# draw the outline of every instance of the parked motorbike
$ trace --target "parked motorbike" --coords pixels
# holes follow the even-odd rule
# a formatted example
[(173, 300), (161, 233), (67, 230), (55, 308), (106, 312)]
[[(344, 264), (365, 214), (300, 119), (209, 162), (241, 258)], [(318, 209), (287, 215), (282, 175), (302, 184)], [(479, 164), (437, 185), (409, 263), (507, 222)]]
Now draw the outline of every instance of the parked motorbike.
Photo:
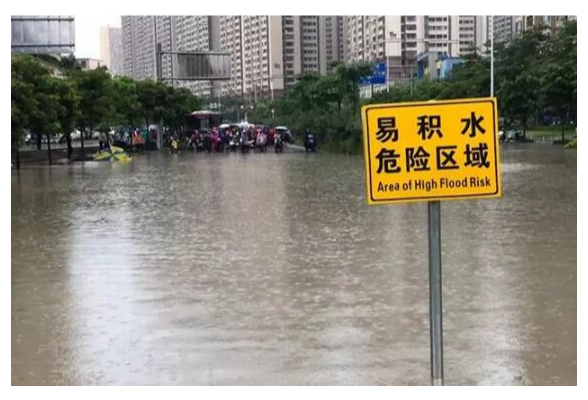
[(312, 151), (310, 152), (315, 152), (316, 148), (316, 140), (314, 134), (308, 134), (305, 139), (304, 145), (305, 147), (306, 152)]
[(275, 137), (274, 143), (274, 147), (275, 153), (282, 153), (283, 151), (283, 140), (280, 134)]

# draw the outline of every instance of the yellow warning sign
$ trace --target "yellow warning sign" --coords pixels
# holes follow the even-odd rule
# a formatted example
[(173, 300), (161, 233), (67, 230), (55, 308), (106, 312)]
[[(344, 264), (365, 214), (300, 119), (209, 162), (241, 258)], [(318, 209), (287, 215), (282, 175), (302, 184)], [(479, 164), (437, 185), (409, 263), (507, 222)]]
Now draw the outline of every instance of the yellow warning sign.
[(497, 105), (495, 98), (470, 99), (408, 103), (367, 105), (362, 108), (367, 198), (368, 204), (381, 204), (412, 201), (424, 201), (495, 197), (501, 197), (499, 158)]

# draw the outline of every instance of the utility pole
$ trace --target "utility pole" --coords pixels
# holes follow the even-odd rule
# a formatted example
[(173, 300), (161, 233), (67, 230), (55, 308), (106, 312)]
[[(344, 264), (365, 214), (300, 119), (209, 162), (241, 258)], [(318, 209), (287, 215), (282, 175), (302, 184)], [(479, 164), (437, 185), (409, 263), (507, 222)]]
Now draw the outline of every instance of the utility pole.
[(492, 15), (491, 15), (489, 19), (490, 19), (490, 25), (489, 29), (490, 33), (490, 74), (491, 74), (490, 81), (490, 97), (494, 97), (494, 51), (493, 24), (494, 19)]

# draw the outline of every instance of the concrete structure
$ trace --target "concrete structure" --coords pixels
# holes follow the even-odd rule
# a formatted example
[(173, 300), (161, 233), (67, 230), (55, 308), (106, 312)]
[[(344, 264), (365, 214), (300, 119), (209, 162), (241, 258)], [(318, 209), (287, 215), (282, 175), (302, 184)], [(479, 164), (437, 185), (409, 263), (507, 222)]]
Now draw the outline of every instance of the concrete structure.
[[(219, 50), (218, 35), (218, 21), (219, 17), (197, 16), (177, 16), (171, 18), (172, 25), (171, 29), (174, 34), (172, 37), (174, 51), (202, 51)], [(212, 83), (209, 81), (178, 81), (173, 84), (182, 87), (187, 87), (199, 96), (208, 97), (215, 95), (218, 96), (220, 87), (218, 83)], [(171, 77), (171, 70), (169, 74)], [(214, 43), (215, 39), (217, 43)], [(174, 61), (174, 67), (176, 66)]]
[(515, 31), (515, 16), (494, 16), (492, 17), (488, 17), (490, 23), (490, 18), (492, 18), (493, 24), (493, 30), (494, 40), (497, 42), (505, 42), (509, 41), (513, 38)]
[(429, 53), (445, 57), (459, 57), (473, 50), (482, 52), (489, 36), (486, 16), (446, 16), (346, 16), (347, 45), (346, 56), (347, 61), (357, 62), (362, 61), (368, 62), (387, 61), (389, 70), (389, 81), (400, 81), (412, 79), (415, 73), (415, 63), (418, 55)]
[(344, 40), (343, 25), (342, 23), (343, 17), (339, 16), (319, 16), (319, 71), (322, 75), (329, 73), (332, 69), (332, 63), (337, 62), (342, 62), (345, 60), (344, 49)]
[(515, 35), (520, 35), (523, 31), (537, 27), (543, 28), (547, 30), (552, 32), (558, 28), (563, 22), (568, 20), (575, 19), (575, 16), (514, 16), (514, 31)]
[(156, 18), (152, 16), (121, 16), (121, 23), (123, 46), (123, 71), (124, 75), (137, 79), (156, 79), (155, 52), (155, 34)]
[[(218, 28), (218, 17), (200, 16), (123, 16), (121, 20), (122, 34), (123, 71), (124, 75), (139, 79), (156, 79), (156, 43), (161, 43), (163, 52), (178, 51), (206, 51), (219, 49)], [(162, 77), (175, 86), (186, 87), (199, 96), (206, 97), (214, 95), (213, 90), (215, 86), (207, 81), (170, 81), (177, 62), (170, 54), (165, 54), (162, 58)], [(216, 33), (211, 32), (216, 26)], [(217, 83), (215, 87), (220, 87)]]
[(221, 92), (223, 96), (229, 96), (244, 97), (253, 100), (273, 98), (282, 95), (284, 88), (283, 50), (282, 31), (282, 16), (221, 16), (219, 20), (220, 51), (231, 52), (231, 81), (221, 83)]
[(110, 45), (110, 26), (101, 26), (100, 29), (100, 56), (105, 66), (109, 69), (111, 68)]
[(243, 93), (243, 45), (244, 47), (241, 16), (219, 16), (219, 31), (220, 49), (231, 53), (231, 81), (221, 83), (221, 94), (224, 96), (242, 97)]
[(309, 72), (323, 75), (331, 71), (331, 63), (345, 60), (341, 44), (342, 34), (341, 30), (343, 26), (340, 22), (343, 17), (331, 16), (282, 16), (282, 26), (284, 77), (284, 83), (287, 89), (295, 83), (298, 75)]
[[(288, 87), (296, 82), (296, 77), (303, 72), (328, 73), (332, 62), (344, 60), (345, 45), (343, 17), (331, 16), (177, 16), (137, 16), (122, 16), (123, 73), (136, 79), (155, 79), (155, 43), (160, 42), (164, 52), (174, 49), (174, 51), (214, 50), (231, 52), (231, 80), (227, 82), (177, 82), (173, 84), (188, 87), (198, 95), (215, 97), (219, 95), (247, 97), (253, 100), (278, 96)], [(162, 67), (163, 77), (171, 77), (176, 61), (172, 61), (172, 57), (164, 55)]]
[(52, 55), (73, 54), (75, 50), (75, 20), (73, 16), (41, 16), (19, 15), (11, 15), (11, 54), (47, 54)]
[(118, 76), (123, 74), (123, 58), (122, 43), (121, 28), (115, 27), (105, 26), (100, 28), (100, 46), (101, 58), (105, 66), (110, 70), (113, 75)]
[(101, 60), (89, 58), (79, 58), (77, 60), (83, 70), (89, 70), (94, 69), (105, 66), (105, 63)]
[(432, 79), (442, 79), (447, 77), (455, 65), (457, 65), (464, 62), (465, 60), (461, 58), (453, 58), (435, 53), (427, 52), (418, 55), (416, 61), (416, 78), (421, 79), (425, 78)]
[(520, 35), (526, 30), (536, 27), (541, 27), (552, 32), (558, 28), (564, 21), (571, 20), (575, 20), (577, 16), (567, 16), (563, 15), (561, 16), (493, 16), (493, 21), (494, 39), (498, 42), (506, 42)]

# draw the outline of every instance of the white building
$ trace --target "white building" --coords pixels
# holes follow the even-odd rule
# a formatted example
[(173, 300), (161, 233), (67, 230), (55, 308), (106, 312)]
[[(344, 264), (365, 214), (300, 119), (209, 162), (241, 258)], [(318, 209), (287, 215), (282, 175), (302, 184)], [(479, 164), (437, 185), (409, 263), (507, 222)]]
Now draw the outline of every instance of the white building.
[(100, 28), (100, 56), (105, 66), (110, 70), (112, 74), (117, 76), (123, 74), (123, 58), (122, 43), (121, 28), (115, 27), (105, 26)]
[(456, 57), (462, 56), (474, 50), (482, 52), (488, 37), (487, 17), (479, 16), (424, 16), (346, 16), (347, 44), (347, 61), (356, 62), (363, 61), (367, 62), (388, 61), (389, 71), (389, 77), (390, 81), (409, 79), (414, 73), (414, 66), (417, 56), (426, 53), (431, 53), (437, 56)]
[[(215, 22), (220, 17), (198, 16), (176, 16), (171, 18), (173, 37), (173, 51), (179, 52), (188, 51), (203, 51), (218, 50), (218, 46), (213, 46), (213, 30), (215, 26)], [(213, 95), (215, 85), (209, 81), (183, 81), (179, 80), (174, 82), (174, 85), (188, 88), (198, 95), (204, 97), (209, 97)], [(171, 70), (168, 75), (171, 76)]]
[(78, 58), (77, 60), (82, 70), (90, 70), (98, 68), (106, 66), (105, 65), (105, 64), (102, 60), (90, 58)]
[(219, 16), (219, 36), (220, 50), (231, 53), (231, 81), (221, 83), (223, 96), (233, 96), (250, 98), (254, 101), (263, 98), (273, 98), (280, 95), (284, 89), (282, 26), (282, 17), (278, 16)]
[(512, 16), (513, 24), (513, 37), (519, 36), (526, 30), (537, 28), (541, 28), (548, 33), (554, 31), (561, 26), (562, 23), (569, 20), (575, 20), (577, 16), (568, 16), (564, 15), (552, 16), (545, 16), (541, 15), (539, 16)]
[(124, 75), (138, 80), (143, 79), (156, 79), (155, 44), (156, 18), (152, 16), (121, 16), (121, 23), (123, 46), (123, 69)]
[(172, 72), (177, 66), (165, 52), (173, 51), (222, 51), (231, 53), (231, 81), (211, 83), (207, 81), (174, 81), (174, 85), (189, 87), (192, 91), (201, 96), (230, 96), (247, 97), (253, 100), (280, 96), (289, 85), (294, 84), (298, 75), (304, 72), (328, 73), (332, 61), (344, 61), (345, 47), (343, 17), (330, 16), (128, 16), (122, 16), (123, 70), (125, 75), (138, 79), (156, 79), (155, 43), (161, 43), (163, 52), (162, 73), (164, 79), (172, 76)]
[(332, 63), (337, 62), (344, 62), (345, 58), (344, 44), (345, 42), (345, 35), (343, 29), (343, 22), (344, 17), (338, 16), (319, 16), (319, 72), (324, 75), (332, 70)]
[(331, 71), (331, 63), (344, 60), (343, 46), (341, 44), (343, 36), (340, 20), (344, 17), (332, 16), (282, 16), (282, 24), (284, 79), (286, 89), (295, 83), (298, 75), (309, 72), (323, 75)]
[(164, 53), (183, 51), (205, 51), (212, 50), (214, 19), (219, 17), (197, 16), (123, 16), (121, 20), (122, 32), (122, 39), (123, 67), (124, 75), (137, 79), (157, 79), (156, 62), (156, 43), (160, 43), (164, 54), (162, 58), (162, 76), (165, 81), (175, 86), (186, 87), (199, 96), (212, 96), (213, 85), (207, 81), (187, 81), (171, 80), (175, 64), (171, 55)]
[(514, 37), (515, 31), (515, 16), (493, 16), (493, 17), (488, 17), (490, 22), (490, 18), (492, 18), (494, 39), (497, 42), (506, 42), (510, 40)]

